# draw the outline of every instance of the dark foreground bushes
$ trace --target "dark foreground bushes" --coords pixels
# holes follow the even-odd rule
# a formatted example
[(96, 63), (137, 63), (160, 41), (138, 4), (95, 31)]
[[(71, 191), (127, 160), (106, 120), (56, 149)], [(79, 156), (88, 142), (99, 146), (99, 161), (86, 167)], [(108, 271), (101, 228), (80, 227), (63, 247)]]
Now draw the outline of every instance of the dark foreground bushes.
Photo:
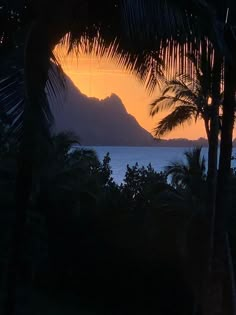
[[(168, 173), (158, 173), (151, 167), (128, 166), (123, 184), (119, 186), (113, 181), (109, 155), (105, 156), (103, 162), (99, 161), (94, 151), (82, 149), (71, 150), (71, 145), (76, 140), (63, 134), (53, 138), (53, 148), (45, 160), (41, 156), (37, 160), (37, 169), (28, 216), (25, 253), (33, 265), (33, 277), (34, 288), (47, 295), (60, 296), (75, 296), (84, 309), (92, 310), (103, 313), (127, 313), (191, 315), (204, 261), (204, 242), (206, 230), (205, 217), (205, 177), (197, 168), (198, 163), (194, 163), (194, 170), (185, 166), (182, 170), (180, 165), (173, 164), (168, 167), (169, 174), (180, 171), (182, 175), (174, 176), (179, 180), (168, 183), (167, 178)], [(4, 273), (7, 267), (9, 236), (14, 220), (14, 193), (16, 169), (16, 153), (9, 145), (1, 153), (1, 244), (1, 283), (4, 291)], [(228, 219), (232, 247), (235, 254), (234, 210), (235, 201), (234, 194), (227, 208), (229, 212)], [(235, 177), (232, 176), (232, 190), (235, 190)], [(202, 172), (205, 168), (200, 163)], [(198, 189), (200, 182), (201, 190)]]

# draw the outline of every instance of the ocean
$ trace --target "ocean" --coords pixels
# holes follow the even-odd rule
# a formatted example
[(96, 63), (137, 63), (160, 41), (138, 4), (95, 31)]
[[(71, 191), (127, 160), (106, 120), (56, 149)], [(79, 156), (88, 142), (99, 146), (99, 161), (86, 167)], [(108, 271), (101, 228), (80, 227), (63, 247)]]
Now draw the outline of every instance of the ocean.
[[(137, 162), (139, 166), (146, 166), (150, 163), (155, 170), (159, 172), (163, 170), (165, 166), (169, 164), (170, 162), (178, 160), (179, 161), (184, 160), (184, 156), (183, 153), (187, 150), (192, 149), (185, 147), (137, 147), (105, 146), (95, 146), (93, 147), (84, 147), (87, 148), (94, 149), (97, 153), (99, 159), (102, 160), (105, 154), (108, 152), (110, 153), (111, 160), (110, 164), (112, 169), (112, 176), (115, 182), (119, 184), (123, 182), (124, 176), (126, 171), (127, 165), (133, 166)], [(202, 149), (202, 153), (207, 161), (207, 156), (208, 148), (204, 147)], [(236, 160), (232, 160), (232, 167), (236, 167)], [(236, 147), (233, 150), (233, 156), (236, 156)]]

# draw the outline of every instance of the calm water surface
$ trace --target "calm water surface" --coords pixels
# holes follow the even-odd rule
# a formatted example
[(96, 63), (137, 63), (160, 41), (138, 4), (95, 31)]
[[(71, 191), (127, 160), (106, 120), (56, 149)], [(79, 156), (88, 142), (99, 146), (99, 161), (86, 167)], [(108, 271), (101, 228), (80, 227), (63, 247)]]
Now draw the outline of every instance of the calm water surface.
[[(112, 168), (113, 176), (114, 180), (118, 183), (120, 183), (123, 181), (126, 170), (127, 164), (131, 166), (137, 162), (140, 166), (147, 166), (150, 162), (156, 171), (161, 171), (169, 162), (179, 160), (183, 160), (183, 153), (190, 148), (182, 147), (127, 147), (97, 146), (92, 147), (86, 147), (95, 150), (100, 160), (102, 160), (105, 154), (108, 152), (110, 153), (111, 161), (110, 163)], [(202, 148), (202, 153), (207, 160), (207, 148)], [(232, 167), (236, 167), (236, 160), (232, 160)], [(234, 148), (233, 155), (236, 156), (236, 148)]]

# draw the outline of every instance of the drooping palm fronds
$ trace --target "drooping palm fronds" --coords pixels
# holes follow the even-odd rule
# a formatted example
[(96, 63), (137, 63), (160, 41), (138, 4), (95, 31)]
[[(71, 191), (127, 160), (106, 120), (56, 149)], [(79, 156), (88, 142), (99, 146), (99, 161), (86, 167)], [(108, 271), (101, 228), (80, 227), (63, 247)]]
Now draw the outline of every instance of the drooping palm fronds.
[[(196, 191), (200, 189), (199, 184), (204, 182), (206, 178), (205, 170), (206, 171), (205, 159), (202, 155), (201, 148), (200, 147), (194, 148), (192, 150), (184, 152), (185, 161), (178, 161), (170, 163), (170, 165), (166, 166), (165, 171), (167, 176), (171, 176), (171, 180), (173, 185), (177, 187), (179, 186), (183, 188), (187, 188)], [(198, 184), (195, 186), (192, 184)]]
[(180, 75), (179, 77), (171, 81), (167, 81), (160, 92), (160, 96), (152, 102), (150, 110), (150, 115), (153, 116), (164, 110), (171, 110), (171, 113), (166, 116), (165, 118), (160, 121), (154, 131), (155, 136), (160, 137), (173, 130), (174, 128), (187, 122), (201, 118), (204, 120), (206, 132), (209, 138), (209, 128), (208, 124), (210, 117), (210, 107), (208, 103), (210, 95), (209, 94), (205, 95), (203, 93), (203, 88), (198, 81), (188, 78), (184, 75)]
[(195, 105), (197, 100), (198, 95), (197, 94), (199, 90), (198, 87), (195, 90), (193, 87), (193, 83), (190, 77), (187, 82), (186, 76), (180, 75), (175, 79), (165, 82), (160, 92), (160, 96), (151, 103), (150, 114), (152, 117), (157, 114), (161, 111), (170, 109), (181, 104), (184, 105)]
[[(197, 40), (197, 36), (203, 34), (210, 38), (214, 36), (219, 36), (217, 29), (217, 22), (215, 19), (215, 14), (214, 10), (207, 1), (191, 0), (192, 1), (178, 0), (179, 1), (171, 0), (168, 1), (164, 0), (155, 1), (147, 0), (149, 1), (141, 0), (122, 0), (125, 13), (125, 17), (124, 21), (131, 37), (136, 36), (140, 31), (141, 35), (141, 40), (146, 41), (154, 38), (158, 36), (164, 38), (168, 37), (174, 39), (181, 39), (186, 43), (186, 38), (190, 39), (195, 37)], [(212, 28), (208, 28), (210, 24)]]
[[(3, 122), (8, 126), (10, 133), (16, 135), (14, 136), (20, 139), (22, 135), (22, 126), (24, 117), (25, 99), (25, 82), (23, 65), (16, 64), (1, 76), (0, 77), (0, 117)], [(48, 78), (46, 85), (46, 92), (47, 96), (42, 103), (42, 109), (43, 115), (50, 126), (53, 122), (53, 118), (51, 112), (49, 101), (49, 99), (55, 103), (59, 101), (64, 89), (64, 81), (63, 74), (60, 68), (52, 61), (49, 71)]]
[(159, 138), (160, 137), (171, 131), (177, 127), (182, 125), (188, 122), (191, 123), (192, 120), (196, 114), (196, 108), (197, 107), (193, 106), (179, 105), (181, 106), (176, 107), (171, 113), (164, 118), (158, 123), (157, 127), (154, 128), (154, 132), (155, 136)]
[[(141, 1), (124, 0), (123, 3), (125, 14), (124, 22), (130, 36), (136, 40), (140, 39), (140, 44), (144, 47), (153, 47), (154, 55), (164, 61), (165, 67), (169, 70), (166, 74), (168, 79), (172, 78), (176, 73), (186, 73), (193, 76), (193, 63), (185, 57), (189, 54), (196, 57), (200, 51), (203, 50), (206, 40), (214, 43), (215, 48), (222, 51), (224, 43), (223, 36), (221, 31), (222, 25), (217, 19), (216, 12), (212, 6), (208, 5), (208, 2), (195, 0), (189, 1), (168, 1), (164, 0), (158, 1), (150, 1), (139, 0)], [(156, 78), (152, 76), (152, 72), (150, 72), (147, 87), (153, 89), (156, 83)]]
[[(180, 124), (189, 121), (194, 118), (195, 122), (199, 118), (204, 120), (204, 125), (208, 141), (210, 134), (210, 120), (213, 114), (213, 109), (218, 112), (217, 108), (222, 104), (222, 98), (218, 97), (215, 92), (215, 89), (223, 91), (223, 63), (219, 65), (219, 72), (216, 76), (214, 63), (215, 53), (211, 42), (207, 40), (202, 41), (201, 50), (195, 54), (188, 54), (186, 57), (191, 64), (191, 74), (182, 73), (174, 77), (174, 79), (168, 80), (162, 85), (159, 96), (151, 104), (150, 115), (153, 116), (164, 110), (172, 110), (171, 114), (164, 118), (155, 129), (155, 135), (159, 137), (172, 130), (174, 126), (178, 126), (178, 120)], [(172, 122), (174, 118), (176, 118), (176, 123)], [(178, 106), (183, 106), (180, 110)], [(189, 110), (185, 106), (190, 106)], [(172, 128), (168, 130), (168, 125)], [(181, 120), (180, 113), (183, 115)], [(187, 118), (187, 111), (189, 115)]]
[(18, 122), (22, 120), (24, 101), (24, 83), (22, 74), (23, 70), (22, 69), (15, 72), (11, 75), (1, 78), (0, 85), (0, 114), (2, 121), (13, 129), (13, 132), (17, 132), (20, 127)]
[[(130, 42), (123, 30), (121, 19), (122, 13), (122, 6), (118, 0), (108, 1), (104, 0), (99, 2), (89, 1), (77, 1), (73, 0), (67, 1), (41, 1), (38, 3), (35, 1), (27, 1), (21, 0), (15, 7), (15, 2), (8, 8), (5, 4), (0, 12), (4, 17), (5, 21), (12, 20), (12, 14), (17, 17), (17, 21), (13, 26), (6, 22), (2, 28), (3, 43), (0, 47), (1, 52), (9, 46), (6, 42), (10, 41), (12, 46), (10, 50), (16, 54), (18, 58), (12, 58), (10, 54), (3, 56), (7, 60), (11, 60), (13, 67), (23, 69), (24, 65), (24, 60), (22, 52), (14, 47), (23, 47), (25, 44), (26, 36), (30, 29), (32, 22), (42, 23), (42, 27), (48, 35), (43, 39), (49, 49), (44, 49), (44, 65), (41, 63), (40, 69), (34, 70), (34, 76), (28, 81), (36, 82), (41, 90), (40, 102), (42, 109), (42, 114), (38, 115), (38, 119), (46, 120), (42, 124), (50, 126), (53, 120), (51, 115), (47, 97), (45, 97), (43, 89), (47, 75), (38, 75), (43, 71), (49, 74), (49, 80), (47, 80), (47, 94), (57, 95), (62, 90), (61, 86), (58, 82), (57, 74), (49, 69), (50, 63), (47, 62), (51, 58), (58, 66), (54, 68), (59, 69), (58, 64), (52, 54), (52, 49), (63, 37), (68, 47), (68, 51), (75, 50), (78, 54), (82, 52), (89, 53), (93, 53), (100, 57), (105, 56), (116, 61), (118, 65), (131, 72), (137, 73), (141, 79), (149, 85), (148, 81), (151, 76), (156, 84), (163, 72), (163, 64), (153, 51), (151, 47), (143, 47), (137, 42)], [(21, 127), (23, 115), (23, 110), (17, 120), (10, 118), (14, 123), (13, 129), (19, 131)], [(24, 105), (23, 98), (25, 91), (17, 88), (15, 91), (21, 98), (21, 106), (17, 108), (18, 114)], [(1, 72), (3, 78), (9, 75), (9, 79), (14, 80), (12, 71), (8, 71), (5, 66)], [(24, 88), (25, 71), (19, 73), (18, 85)], [(41, 41), (43, 34), (38, 31), (33, 36)], [(2, 112), (5, 112), (5, 107), (2, 105)], [(7, 32), (9, 27), (12, 33)], [(14, 100), (12, 99), (12, 106), (14, 106)], [(11, 111), (8, 109), (8, 116)]]
[(63, 132), (53, 136), (52, 139), (53, 147), (53, 151), (60, 153), (61, 156), (66, 157), (69, 153), (73, 146), (81, 144), (78, 136), (72, 132), (68, 131), (69, 132)]
[[(11, 4), (4, 0), (1, 4), (0, 11), (2, 18), (0, 25), (0, 117), (4, 123), (9, 126), (9, 132), (14, 134), (19, 139), (22, 135), (22, 127), (25, 116), (24, 112), (27, 98), (26, 88), (25, 55), (25, 44), (27, 41), (27, 34), (35, 17), (33, 10), (33, 1), (29, 0), (22, 0), (18, 1), (11, 1)], [(63, 74), (59, 64), (52, 52), (49, 50), (45, 60), (49, 60), (48, 64), (47, 79), (45, 84), (46, 94), (42, 93), (40, 97), (41, 113), (37, 118), (44, 120), (44, 124), (50, 127), (53, 122), (53, 118), (51, 112), (49, 104), (49, 98), (58, 100), (64, 88)], [(43, 68), (35, 70), (35, 79), (41, 87), (41, 80), (40, 72)]]

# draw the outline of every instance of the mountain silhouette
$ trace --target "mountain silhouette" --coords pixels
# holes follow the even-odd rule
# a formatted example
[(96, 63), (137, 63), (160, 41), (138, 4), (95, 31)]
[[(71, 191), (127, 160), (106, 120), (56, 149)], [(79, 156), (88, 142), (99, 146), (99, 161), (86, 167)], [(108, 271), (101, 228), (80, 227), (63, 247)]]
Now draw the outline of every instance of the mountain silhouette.
[(52, 105), (52, 109), (55, 119), (55, 132), (66, 131), (72, 131), (79, 136), (82, 145), (105, 146), (150, 146), (155, 145), (154, 141), (150, 133), (140, 126), (134, 117), (127, 112), (125, 107), (121, 100), (115, 93), (108, 97), (102, 100), (82, 94), (69, 78), (66, 78), (66, 96), (62, 106)]

